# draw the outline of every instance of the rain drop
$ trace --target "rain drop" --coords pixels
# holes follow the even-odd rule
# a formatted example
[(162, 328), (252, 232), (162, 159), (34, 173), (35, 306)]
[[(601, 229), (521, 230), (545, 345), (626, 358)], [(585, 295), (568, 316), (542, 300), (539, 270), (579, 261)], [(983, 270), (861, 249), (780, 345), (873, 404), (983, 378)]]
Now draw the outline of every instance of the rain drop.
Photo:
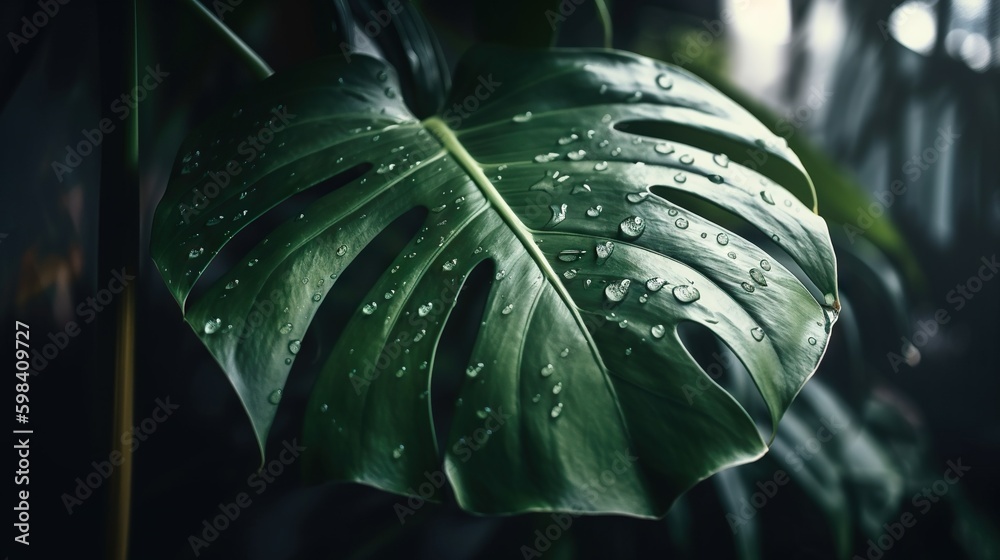
[(762, 286), (767, 286), (766, 280), (760, 270), (753, 268), (749, 272), (751, 278), (758, 284)]
[(563, 408), (563, 404), (561, 403), (557, 403), (551, 410), (550, 414), (551, 418), (557, 418), (561, 413)]
[(280, 402), (282, 395), (282, 389), (277, 389), (269, 394), (268, 400), (271, 404), (276, 405)]
[(604, 264), (610, 257), (614, 250), (614, 244), (611, 240), (595, 245), (595, 249), (597, 260), (597, 264), (600, 265)]
[(552, 217), (546, 225), (546, 227), (552, 227), (560, 223), (565, 220), (566, 216), (566, 212), (568, 207), (565, 203), (560, 205), (550, 205), (550, 209), (552, 213)]
[(599, 216), (603, 210), (603, 206), (597, 204), (597, 206), (589, 208), (586, 213), (587, 217), (595, 218)]
[(771, 265), (769, 261), (765, 259), (760, 261), (760, 268), (764, 270), (765, 271), (770, 271), (771, 269)]
[(562, 392), (563, 386), (562, 382), (558, 382), (553, 386), (552, 390), (552, 394), (556, 395)]
[(458, 263), (457, 259), (452, 259), (450, 260), (445, 262), (442, 266), (442, 270), (445, 271), (452, 271)]
[(418, 308), (418, 315), (423, 317), (429, 314), (433, 308), (433, 302), (429, 302), (422, 305)]
[(336, 250), (336, 255), (341, 257), (345, 255), (348, 251), (348, 249), (347, 245), (340, 245)]
[(760, 191), (760, 195), (761, 197), (767, 204), (774, 205), (775, 203), (773, 199), (768, 191)]
[(669, 75), (665, 73), (662, 73), (657, 76), (656, 81), (657, 85), (664, 90), (668, 90), (672, 88), (674, 84), (673, 78)]
[(647, 280), (646, 285), (647, 290), (651, 292), (656, 292), (660, 290), (668, 282), (658, 277), (654, 277)]
[(281, 334), (289, 334), (294, 326), (290, 323), (284, 323), (278, 329)]
[(198, 257), (203, 254), (204, 250), (203, 248), (197, 248), (191, 250), (188, 255), (190, 259), (193, 259)]
[(667, 155), (671, 154), (676, 150), (672, 144), (661, 142), (662, 143), (657, 143), (654, 147), (655, 152), (663, 155)]
[(688, 228), (689, 224), (688, 220), (682, 217), (678, 218), (675, 222), (675, 226), (679, 228), (680, 229), (684, 229)]
[(502, 315), (508, 315), (512, 312), (514, 307), (513, 304), (507, 304), (501, 311)]
[(609, 284), (605, 289), (604, 293), (608, 300), (612, 302), (620, 302), (627, 296), (631, 281), (628, 279), (623, 279), (617, 282)]
[(221, 326), (221, 319), (215, 318), (207, 321), (204, 326), (204, 332), (207, 334), (213, 334), (218, 331)]
[(565, 279), (570, 280), (574, 279), (577, 275), (579, 270), (575, 269), (569, 269), (564, 272), (563, 275)]
[(524, 112), (526, 113), (515, 115), (511, 120), (516, 123), (524, 123), (530, 121), (532, 118), (532, 114), (530, 111)]
[(597, 171), (605, 171), (608, 167), (608, 163), (605, 161), (603, 161), (596, 164), (595, 163), (594, 170)]
[(554, 372), (554, 368), (553, 364), (549, 363), (540, 370), (541, 377), (549, 377)]
[(682, 154), (679, 159), (680, 163), (687, 165), (689, 165), (693, 164), (694, 160), (693, 156), (689, 154)]
[(672, 291), (673, 295), (679, 302), (687, 304), (697, 301), (700, 297), (700, 292), (694, 287), (687, 284), (681, 284), (674, 287)]
[(747, 282), (742, 282), (741, 286), (745, 291), (749, 293), (753, 293), (755, 291), (755, 287)]
[(294, 355), (300, 351), (301, 347), (301, 341), (297, 339), (290, 342), (288, 346), (289, 352)]
[(764, 331), (759, 327), (753, 327), (750, 332), (753, 338), (758, 342), (763, 340), (764, 336)]
[(665, 334), (665, 327), (661, 324), (657, 324), (652, 327), (650, 331), (652, 336), (656, 339), (661, 339)]
[(371, 301), (373, 302), (368, 303), (363, 306), (362, 311), (365, 315), (372, 315), (377, 309), (377, 302)]

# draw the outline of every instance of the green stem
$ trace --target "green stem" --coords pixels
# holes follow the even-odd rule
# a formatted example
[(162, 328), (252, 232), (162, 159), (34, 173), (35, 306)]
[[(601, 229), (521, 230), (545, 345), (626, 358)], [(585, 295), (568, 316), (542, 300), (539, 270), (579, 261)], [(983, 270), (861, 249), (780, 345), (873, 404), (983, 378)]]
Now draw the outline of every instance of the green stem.
[(600, 20), (603, 27), (604, 39), (604, 47), (610, 49), (613, 45), (613, 30), (610, 12), (604, 0), (595, 0), (595, 6)]
[(213, 13), (196, 0), (189, 0), (188, 4), (195, 10), (199, 20), (203, 22), (241, 57), (259, 78), (263, 79), (272, 75), (274, 71), (260, 56)]

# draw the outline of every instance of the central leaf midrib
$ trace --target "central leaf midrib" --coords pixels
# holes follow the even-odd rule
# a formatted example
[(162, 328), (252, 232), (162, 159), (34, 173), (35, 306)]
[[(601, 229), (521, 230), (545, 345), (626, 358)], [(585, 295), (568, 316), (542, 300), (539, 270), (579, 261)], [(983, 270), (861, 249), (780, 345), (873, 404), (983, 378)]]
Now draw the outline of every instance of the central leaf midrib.
[(515, 235), (574, 317), (589, 345), (595, 358), (600, 364), (602, 369), (606, 370), (595, 342), (588, 331), (583, 327), (584, 323), (575, 302), (544, 255), (538, 247), (530, 230), (521, 221), (483, 171), (477, 160), (468, 152), (448, 126), (439, 117), (432, 117), (423, 121), (424, 126), (437, 138), (478, 187), (503, 220)]

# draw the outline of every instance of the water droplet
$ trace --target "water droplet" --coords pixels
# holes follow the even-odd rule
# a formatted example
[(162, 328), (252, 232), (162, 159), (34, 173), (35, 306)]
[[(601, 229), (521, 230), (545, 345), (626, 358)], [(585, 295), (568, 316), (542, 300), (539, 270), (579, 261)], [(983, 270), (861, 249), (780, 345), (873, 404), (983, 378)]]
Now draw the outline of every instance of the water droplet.
[(657, 85), (664, 90), (668, 90), (672, 88), (674, 84), (673, 78), (669, 75), (665, 73), (662, 73), (657, 76), (656, 81)]
[(681, 284), (674, 287), (672, 291), (675, 298), (682, 303), (691, 303), (697, 301), (700, 297), (700, 293), (697, 288), (687, 284)]
[(189, 255), (188, 255), (190, 259), (193, 259), (198, 257), (203, 254), (204, 250), (203, 248), (198, 248), (190, 250)]
[(443, 264), (442, 266), (442, 270), (445, 271), (452, 271), (458, 263), (457, 259), (451, 259)]
[(773, 234), (772, 237), (772, 241), (776, 243), (778, 243), (780, 240), (779, 236), (775, 234)]
[(765, 271), (770, 271), (771, 269), (771, 265), (769, 261), (765, 259), (760, 261), (760, 268), (764, 270)]
[(623, 320), (618, 323), (619, 328), (623, 329), (627, 328), (628, 324), (628, 322), (627, 320)]
[(619, 226), (619, 231), (624, 238), (628, 240), (634, 240), (641, 236), (644, 231), (646, 226), (645, 222), (641, 217), (635, 216), (629, 216), (622, 221)]
[(809, 336), (811, 337), (808, 337), (807, 342), (811, 345), (816, 345), (817, 343), (817, 339), (813, 337)]
[(365, 315), (372, 315), (377, 309), (377, 302), (373, 301), (368, 303), (363, 306), (362, 311)]
[(292, 359), (290, 358), (286, 358), (284, 361), (285, 365), (289, 365), (292, 363)]
[(660, 154), (664, 155), (668, 155), (674, 153), (675, 147), (671, 144), (664, 142), (659, 142), (654, 147), (654, 151)]
[(725, 233), (719, 233), (716, 238), (718, 243), (723, 246), (728, 245), (730, 241), (729, 236)]
[(531, 399), (532, 402), (534, 403), (538, 403), (541, 399), (541, 395), (539, 394), (535, 394)]
[(568, 207), (566, 203), (559, 205), (550, 205), (550, 209), (552, 213), (552, 217), (546, 225), (546, 227), (552, 227), (564, 221), (566, 217), (566, 212)]
[(290, 323), (284, 323), (278, 329), (281, 334), (289, 334), (294, 326)]
[(694, 157), (689, 154), (684, 154), (679, 157), (680, 164), (681, 163), (686, 165), (690, 165), (694, 163)]
[(218, 217), (213, 217), (209, 219), (206, 223), (207, 226), (214, 226), (219, 224), (225, 218), (222, 216), (216, 216)]
[(584, 286), (585, 288), (589, 288), (591, 286), (592, 280), (590, 279), (586, 279), (584, 282)]
[(297, 339), (291, 341), (288, 345), (289, 352), (294, 355), (300, 351), (301, 347), (301, 341)]
[(721, 167), (727, 168), (730, 162), (729, 157), (725, 154), (715, 154), (713, 157), (714, 162)]
[(432, 311), (433, 307), (433, 302), (428, 302), (418, 307), (418, 315), (422, 317), (426, 316)]
[(345, 255), (348, 251), (348, 249), (347, 245), (340, 245), (336, 250), (336, 255), (341, 257)]
[(612, 156), (617, 156), (621, 154), (622, 150), (620, 147), (617, 147), (613, 149), (610, 154)]
[(504, 315), (508, 315), (512, 312), (514, 308), (513, 304), (507, 304), (500, 312)]
[(743, 282), (742, 281), (741, 286), (745, 291), (749, 293), (753, 293), (755, 291), (755, 287), (747, 282)]
[(715, 174), (711, 174), (713, 175), (708, 175), (707, 177), (709, 181), (715, 184), (721, 184), (725, 181), (723, 177), (719, 175)]
[(626, 194), (626, 200), (630, 203), (636, 204), (644, 202), (650, 196), (650, 192), (645, 190), (632, 193)]
[(557, 257), (560, 261), (565, 262), (574, 262), (578, 260), (583, 257), (587, 252), (583, 250), (564, 250), (559, 253)]
[(573, 161), (579, 161), (584, 159), (586, 155), (586, 151), (582, 149), (578, 149), (580, 150), (571, 151), (567, 153), (567, 158)]
[(626, 296), (629, 290), (631, 281), (628, 279), (623, 279), (617, 282), (609, 284), (605, 289), (604, 293), (608, 300), (612, 302), (621, 302)]
[(753, 268), (749, 272), (751, 278), (758, 284), (762, 286), (767, 286), (766, 280), (760, 270)]
[(574, 186), (571, 192), (571, 195), (575, 195), (583, 193), (591, 193), (591, 187), (585, 183), (580, 185)]
[(614, 249), (614, 244), (611, 240), (606, 242), (597, 244), (595, 247), (595, 251), (598, 265), (603, 265), (610, 257), (613, 253)]
[(324, 403), (319, 407), (320, 412), (325, 413), (328, 411), (329, 407), (329, 405)]
[(684, 229), (688, 228), (689, 224), (688, 220), (682, 217), (678, 218), (675, 222), (675, 226), (679, 228), (680, 229)]
[(231, 290), (238, 286), (240, 280), (236, 279), (235, 280), (228, 282), (225, 287), (226, 290)]
[(405, 375), (406, 369), (405, 365), (395, 372), (395, 377), (400, 378), (401, 378)]
[(603, 210), (603, 206), (597, 204), (597, 206), (589, 208), (586, 213), (587, 217), (595, 218), (599, 216)]
[(570, 280), (574, 279), (577, 275), (579, 270), (575, 269), (569, 269), (564, 272), (563, 275), (565, 279)]
[(540, 373), (542, 377), (547, 377), (551, 376), (554, 371), (554, 366), (550, 363), (541, 368)]
[(477, 364), (469, 366), (466, 371), (467, 376), (471, 378), (475, 378), (482, 370), (484, 368), (484, 364), (481, 362), (477, 363)]
[(276, 405), (280, 402), (282, 395), (282, 389), (277, 389), (269, 394), (268, 400), (271, 404)]
[(750, 332), (753, 338), (758, 342), (763, 340), (765, 334), (763, 330), (759, 327), (753, 327)]
[(657, 324), (652, 327), (650, 331), (652, 336), (656, 339), (660, 339), (664, 336), (666, 331), (664, 326), (661, 324)]
[(323, 297), (321, 293), (317, 292), (318, 293), (314, 293), (312, 297), (312, 301), (316, 302), (320, 302), (321, 301)]
[(727, 255), (729, 258), (734, 260), (737, 259), (737, 255), (735, 252), (731, 251), (727, 253)]
[(681, 172), (678, 172), (674, 177), (674, 181), (679, 184), (682, 184), (686, 182), (687, 178), (686, 174)]
[(524, 123), (529, 121), (532, 119), (532, 115), (531, 111), (524, 112), (526, 113), (515, 115), (511, 120), (516, 123)]
[(640, 296), (638, 300), (640, 304), (643, 304), (647, 302), (649, 298), (649, 294), (645, 293)]
[(608, 162), (604, 161), (595, 164), (594, 169), (596, 171), (605, 171), (608, 167)]
[(566, 145), (574, 142), (580, 138), (576, 133), (571, 133), (570, 135), (559, 138), (557, 142), (560, 145)]
[(627, 347), (629, 348), (626, 348), (625, 353), (626, 356), (630, 356), (631, 355), (633, 351), (631, 347)]
[(207, 321), (204, 326), (204, 332), (207, 334), (213, 334), (218, 331), (221, 326), (221, 318), (215, 318)]
[(668, 282), (658, 277), (654, 277), (647, 280), (646, 285), (647, 290), (651, 292), (656, 292), (660, 290)]
[(401, 444), (399, 446), (394, 449), (393, 448), (392, 454), (393, 458), (398, 460), (399, 459), (404, 455), (405, 450), (405, 446)]
[(767, 203), (771, 205), (774, 205), (775, 203), (773, 199), (768, 191), (760, 191), (760, 195), (763, 200)]
[(570, 352), (570, 350), (567, 346), (567, 348), (564, 348), (560, 353), (560, 357), (564, 358), (568, 356)]
[(561, 413), (563, 409), (563, 404), (560, 402), (555, 405), (551, 410), (550, 414), (551, 418), (557, 418)]
[(556, 395), (562, 392), (563, 386), (562, 382), (558, 382), (553, 386), (552, 390), (552, 394)]
[(560, 154), (552, 152), (545, 154), (538, 154), (533, 158), (536, 163), (546, 163), (551, 162), (558, 158)]

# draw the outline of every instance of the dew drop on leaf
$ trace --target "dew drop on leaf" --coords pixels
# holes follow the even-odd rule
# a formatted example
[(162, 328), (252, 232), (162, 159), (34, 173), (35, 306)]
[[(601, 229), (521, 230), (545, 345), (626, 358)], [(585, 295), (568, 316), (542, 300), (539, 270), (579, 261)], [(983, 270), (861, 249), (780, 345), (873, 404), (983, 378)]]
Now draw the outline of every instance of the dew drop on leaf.
[(672, 88), (674, 84), (673, 78), (669, 75), (665, 73), (662, 73), (657, 76), (656, 81), (657, 85), (664, 90), (668, 90)]
[(550, 414), (551, 418), (557, 418), (561, 413), (563, 409), (563, 404), (561, 403), (557, 403), (551, 410)]
[(681, 284), (674, 287), (672, 291), (673, 295), (679, 302), (687, 304), (697, 301), (700, 297), (700, 292), (694, 287), (687, 284)]
[(371, 301), (373, 302), (368, 303), (363, 306), (362, 311), (365, 315), (372, 315), (377, 309), (377, 302)]
[(556, 395), (562, 392), (563, 386), (562, 382), (558, 382), (553, 386), (552, 390), (552, 394)]
[(445, 262), (442, 266), (442, 270), (445, 271), (452, 271), (458, 263), (457, 259), (452, 259), (450, 260)]
[(758, 284), (762, 286), (767, 286), (766, 280), (760, 270), (753, 268), (749, 272), (751, 278)]
[(686, 182), (687, 178), (686, 174), (679, 172), (674, 177), (674, 181), (679, 184), (682, 184)]
[(679, 157), (680, 164), (681, 163), (686, 165), (690, 165), (694, 163), (694, 157), (689, 154), (684, 154)]
[(773, 199), (768, 191), (761, 191), (760, 194), (761, 197), (767, 204), (774, 205), (775, 203)]
[(764, 270), (765, 271), (770, 271), (771, 269), (771, 265), (769, 261), (765, 259), (760, 261), (760, 268)]
[(201, 248), (191, 249), (188, 255), (189, 258), (192, 259), (196, 258), (203, 254), (204, 250), (203, 248)]
[(279, 328), (279, 333), (284, 334), (289, 334), (294, 326), (290, 323), (283, 323)]
[(429, 302), (422, 305), (418, 308), (418, 315), (422, 317), (426, 316), (432, 311), (433, 307), (433, 302)]
[(667, 282), (659, 277), (654, 277), (647, 280), (646, 285), (647, 290), (651, 292), (656, 292), (660, 290)]
[(500, 312), (504, 315), (508, 315), (512, 312), (514, 308), (513, 304), (507, 304)]
[(565, 271), (564, 270), (563, 277), (567, 280), (571, 280), (575, 278), (576, 277), (578, 273), (578, 269), (570, 269)]
[(558, 259), (563, 262), (574, 262), (582, 258), (586, 253), (586, 251), (580, 250), (562, 250), (558, 255)]
[(753, 338), (757, 341), (762, 341), (764, 337), (764, 330), (759, 327), (753, 327), (750, 332)]
[(552, 227), (560, 223), (565, 220), (568, 206), (565, 203), (560, 205), (550, 205), (552, 216), (546, 226), (547, 227)]
[(595, 163), (594, 170), (597, 171), (604, 171), (608, 169), (608, 163), (605, 161), (603, 161), (596, 164)]
[(348, 248), (347, 245), (340, 245), (335, 251), (337, 256), (344, 256), (348, 252)]
[(605, 287), (604, 293), (607, 299), (612, 302), (621, 302), (626, 296), (629, 290), (631, 282), (629, 279), (622, 279), (622, 280), (612, 283)]
[(675, 226), (679, 228), (680, 229), (684, 229), (688, 228), (689, 224), (688, 220), (682, 217), (678, 218), (675, 222)]
[(641, 217), (635, 216), (629, 216), (622, 221), (619, 226), (619, 231), (624, 238), (628, 240), (634, 240), (641, 236), (644, 231), (646, 226), (645, 222)]
[(813, 337), (810, 336), (807, 340), (807, 342), (811, 345), (816, 345), (817, 343), (817, 339)]
[(676, 150), (672, 144), (661, 142), (654, 145), (654, 151), (658, 153), (663, 155), (667, 155), (671, 154)]
[(586, 213), (587, 217), (595, 218), (599, 216), (603, 210), (603, 206), (598, 205), (588, 209)]
[(554, 366), (550, 363), (541, 368), (540, 373), (542, 377), (547, 377), (551, 376), (554, 371)]
[(721, 167), (727, 168), (730, 162), (729, 157), (725, 154), (715, 154), (713, 157), (714, 162)]
[(606, 242), (597, 244), (595, 247), (595, 251), (597, 259), (597, 264), (600, 265), (604, 264), (610, 257), (613, 253), (614, 249), (614, 244), (611, 240)]
[(524, 123), (530, 121), (532, 118), (532, 114), (530, 111), (524, 112), (526, 113), (515, 115), (511, 120), (516, 123)]
[(238, 286), (240, 280), (236, 279), (227, 283), (225, 287), (226, 290), (231, 290)]
[(301, 341), (296, 339), (290, 342), (288, 346), (289, 352), (294, 355), (300, 351), (301, 347)]
[(755, 287), (749, 283), (748, 282), (744, 282), (740, 284), (742, 285), (741, 286), (745, 291), (749, 293), (753, 293), (755, 291)]
[(221, 326), (221, 320), (222, 319), (218, 318), (207, 320), (204, 326), (204, 332), (207, 334), (213, 334), (218, 331)]
[(268, 400), (271, 404), (275, 405), (279, 404), (282, 397), (282, 389), (277, 389), (269, 394)]
[(394, 449), (393, 448), (392, 454), (393, 458), (398, 460), (399, 459), (404, 455), (405, 450), (405, 446), (401, 444), (399, 446)]

